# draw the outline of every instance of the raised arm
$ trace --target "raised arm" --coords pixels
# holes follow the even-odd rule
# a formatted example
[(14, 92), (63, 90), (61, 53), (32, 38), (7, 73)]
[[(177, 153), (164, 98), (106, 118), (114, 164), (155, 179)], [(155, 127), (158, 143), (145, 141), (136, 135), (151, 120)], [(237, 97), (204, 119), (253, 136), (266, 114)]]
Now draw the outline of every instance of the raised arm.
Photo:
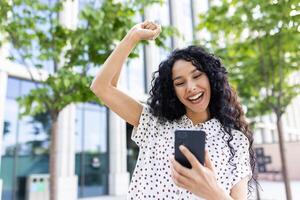
[(142, 105), (137, 101), (126, 94), (117, 88), (117, 84), (122, 67), (131, 52), (140, 40), (148, 40), (155, 39), (159, 34), (161, 30), (160, 26), (154, 23), (145, 21), (147, 22), (136, 24), (127, 34), (107, 59), (103, 65), (99, 70), (92, 83), (90, 87), (94, 94), (104, 102), (104, 104), (130, 124), (134, 126), (138, 125), (139, 120), (142, 110)]

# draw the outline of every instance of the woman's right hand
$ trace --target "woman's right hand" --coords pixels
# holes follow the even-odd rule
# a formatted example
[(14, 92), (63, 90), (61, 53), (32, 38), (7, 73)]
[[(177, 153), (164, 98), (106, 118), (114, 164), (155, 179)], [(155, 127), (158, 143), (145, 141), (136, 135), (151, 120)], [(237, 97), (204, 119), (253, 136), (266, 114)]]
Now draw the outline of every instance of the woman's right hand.
[(149, 21), (144, 21), (146, 22), (139, 23), (132, 27), (128, 34), (134, 41), (134, 42), (138, 42), (142, 40), (153, 40), (158, 37), (161, 31), (161, 26), (153, 22)]

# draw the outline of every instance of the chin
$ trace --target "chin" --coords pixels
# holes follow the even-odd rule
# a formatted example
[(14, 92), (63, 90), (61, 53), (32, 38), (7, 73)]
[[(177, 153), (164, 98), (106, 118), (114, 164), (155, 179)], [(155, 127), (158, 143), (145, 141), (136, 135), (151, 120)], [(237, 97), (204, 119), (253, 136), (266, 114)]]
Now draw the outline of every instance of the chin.
[(200, 113), (198, 114), (203, 113), (207, 113), (207, 109), (206, 108), (204, 109), (205, 108), (201, 109), (191, 110), (195, 113)]
[(203, 106), (199, 107), (191, 106), (185, 106), (189, 109), (188, 110), (194, 113), (206, 113), (208, 109), (208, 106), (204, 107)]

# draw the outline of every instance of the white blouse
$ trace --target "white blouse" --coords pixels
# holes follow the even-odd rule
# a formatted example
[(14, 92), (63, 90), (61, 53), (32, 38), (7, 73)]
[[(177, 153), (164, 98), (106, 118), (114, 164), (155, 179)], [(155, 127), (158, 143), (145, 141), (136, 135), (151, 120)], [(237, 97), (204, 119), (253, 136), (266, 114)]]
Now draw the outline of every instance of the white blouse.
[(236, 168), (228, 163), (230, 155), (230, 150), (226, 141), (229, 136), (224, 131), (220, 122), (214, 118), (204, 123), (193, 125), (192, 121), (185, 115), (180, 120), (176, 120), (162, 124), (158, 122), (158, 118), (151, 114), (148, 107), (144, 107), (140, 118), (138, 127), (134, 128), (132, 135), (132, 140), (136, 142), (140, 149), (138, 158), (128, 192), (127, 199), (133, 200), (150, 199), (160, 200), (177, 199), (185, 199), (199, 200), (200, 198), (188, 191), (175, 185), (171, 177), (170, 160), (170, 156), (174, 154), (174, 131), (177, 129), (194, 129), (206, 131), (206, 149), (208, 150), (211, 160), (215, 167), (215, 172), (217, 181), (222, 188), (229, 194), (232, 187), (243, 178), (247, 176), (251, 177), (252, 172), (251, 169), (248, 150), (249, 144), (248, 140), (242, 132), (235, 130), (232, 131), (233, 139), (230, 143), (235, 151), (235, 155), (231, 162), (236, 164)]

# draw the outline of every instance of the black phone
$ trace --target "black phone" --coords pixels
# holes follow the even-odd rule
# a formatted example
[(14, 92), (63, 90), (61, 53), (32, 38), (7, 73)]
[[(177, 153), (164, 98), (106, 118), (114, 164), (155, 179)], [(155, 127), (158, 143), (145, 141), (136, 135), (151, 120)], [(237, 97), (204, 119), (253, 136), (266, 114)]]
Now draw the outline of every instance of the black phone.
[(179, 162), (182, 165), (188, 168), (191, 168), (191, 165), (187, 159), (181, 152), (179, 148), (180, 145), (184, 145), (198, 160), (202, 165), (204, 164), (205, 156), (205, 144), (206, 134), (204, 131), (200, 130), (175, 130), (175, 160)]

